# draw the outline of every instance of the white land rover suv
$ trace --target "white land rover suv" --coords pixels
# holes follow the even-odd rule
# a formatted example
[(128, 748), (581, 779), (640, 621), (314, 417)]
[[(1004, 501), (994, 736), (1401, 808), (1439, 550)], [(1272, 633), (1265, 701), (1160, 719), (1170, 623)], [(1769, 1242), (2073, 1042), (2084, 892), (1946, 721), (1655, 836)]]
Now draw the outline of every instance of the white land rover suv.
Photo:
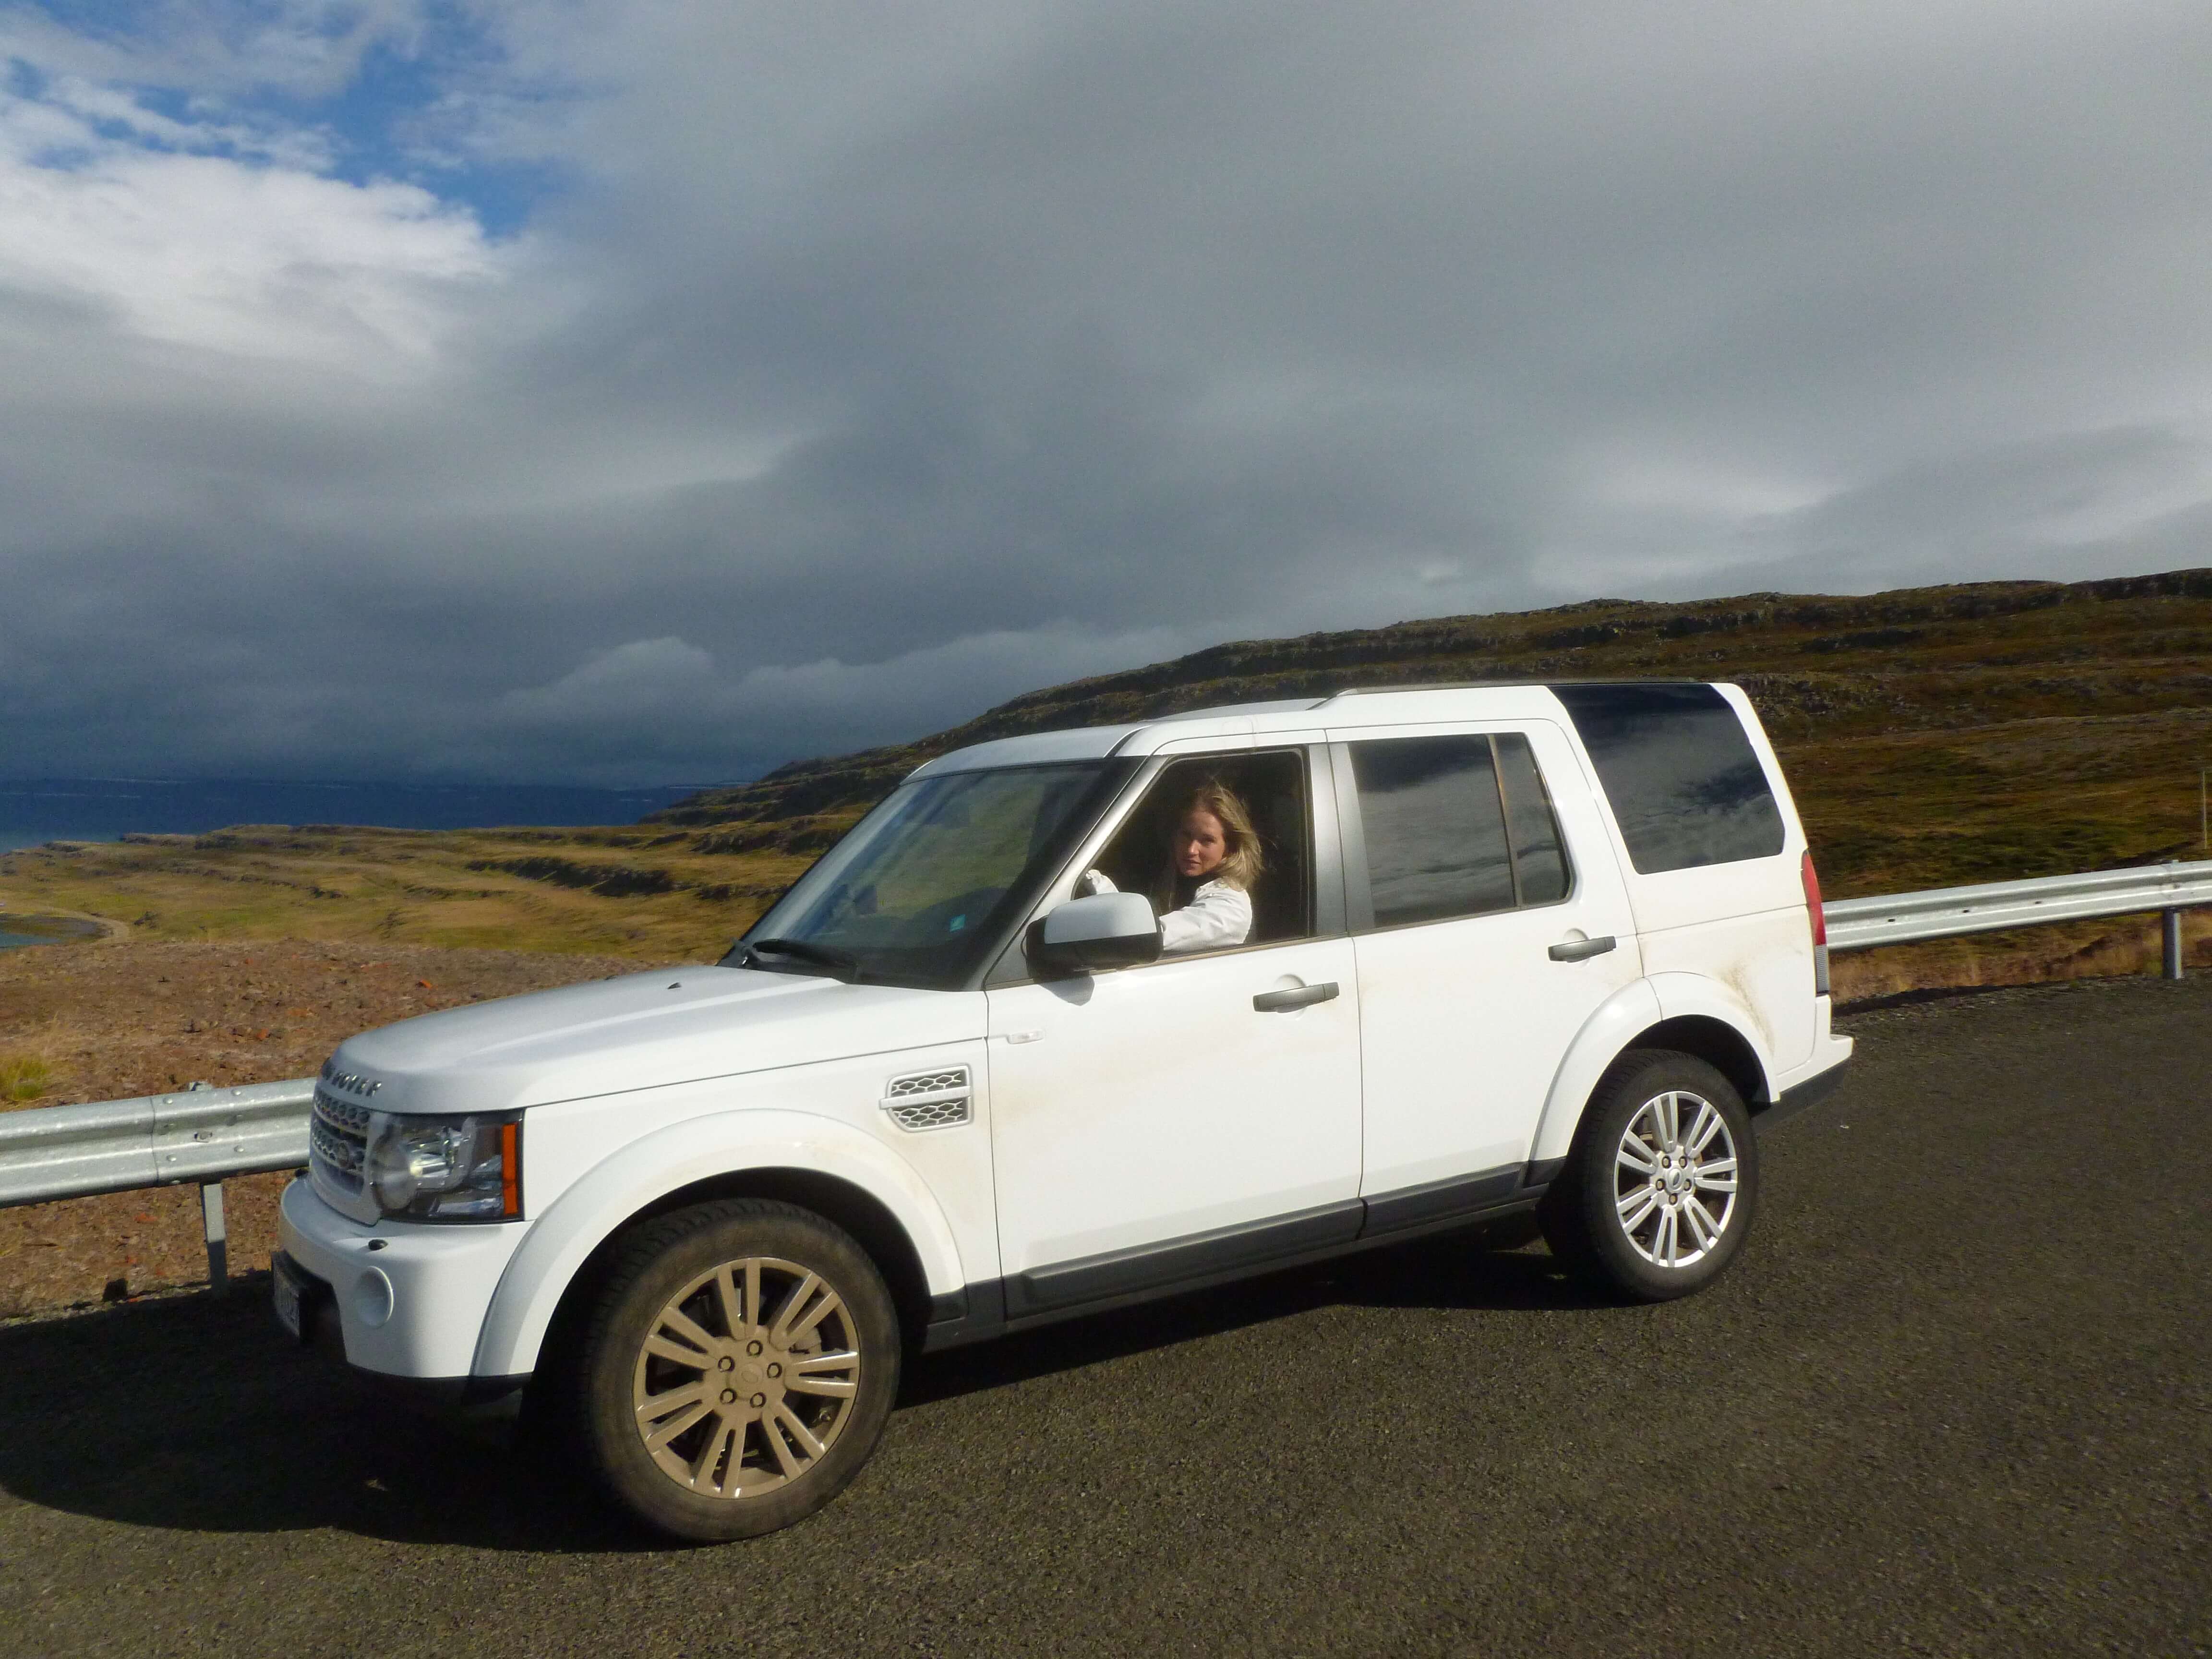
[[(276, 1296), (288, 1326), (341, 1344), (351, 1365), (465, 1401), (532, 1393), (559, 1407), (612, 1497), (652, 1526), (690, 1539), (737, 1538), (789, 1524), (832, 1498), (869, 1455), (894, 1401), (903, 1356), (1514, 1212), (1534, 1212), (1558, 1255), (1619, 1295), (1666, 1299), (1711, 1283), (1741, 1249), (1759, 1196), (1756, 1127), (1824, 1095), (1850, 1048), (1830, 1032), (1823, 926), (1805, 840), (1768, 741), (1739, 689), (1698, 683), (1615, 683), (1361, 691), (981, 744), (922, 765), (811, 868), (716, 966), (684, 966), (428, 1015), (349, 1039), (320, 1076), (308, 1173), (285, 1194)], [(1194, 899), (1178, 832), (1201, 785), (1247, 854), (1197, 929), (1154, 909)]]

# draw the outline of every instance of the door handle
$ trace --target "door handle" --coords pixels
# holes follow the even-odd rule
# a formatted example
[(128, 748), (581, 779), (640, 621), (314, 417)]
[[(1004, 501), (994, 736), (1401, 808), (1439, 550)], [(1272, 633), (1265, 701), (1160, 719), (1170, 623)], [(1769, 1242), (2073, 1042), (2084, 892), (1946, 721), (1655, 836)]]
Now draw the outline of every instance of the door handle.
[(1565, 962), (1581, 961), (1616, 949), (1617, 941), (1615, 936), (1601, 936), (1584, 939), (1565, 941), (1552, 945), (1547, 950), (1551, 960)]
[(1258, 1012), (1279, 1012), (1292, 1010), (1333, 1000), (1339, 994), (1339, 986), (1334, 982), (1321, 983), (1258, 994), (1253, 999), (1253, 1007)]

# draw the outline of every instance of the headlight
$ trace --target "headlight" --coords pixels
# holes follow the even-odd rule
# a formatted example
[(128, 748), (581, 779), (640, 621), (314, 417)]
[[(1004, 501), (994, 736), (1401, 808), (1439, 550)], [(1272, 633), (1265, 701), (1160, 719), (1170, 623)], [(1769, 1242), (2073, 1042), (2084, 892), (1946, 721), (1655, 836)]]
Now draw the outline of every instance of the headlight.
[(386, 1216), (416, 1220), (460, 1221), (513, 1219), (520, 1216), (520, 1121), (519, 1114), (419, 1117), (374, 1112), (369, 1115), (364, 1178)]

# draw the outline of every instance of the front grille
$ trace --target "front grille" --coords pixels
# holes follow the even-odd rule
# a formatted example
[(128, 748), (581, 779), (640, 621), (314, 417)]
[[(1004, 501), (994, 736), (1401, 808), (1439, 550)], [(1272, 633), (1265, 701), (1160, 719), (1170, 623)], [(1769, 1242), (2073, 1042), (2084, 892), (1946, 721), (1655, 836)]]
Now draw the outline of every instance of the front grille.
[(309, 1127), (311, 1177), (348, 1195), (358, 1195), (362, 1190), (369, 1109), (343, 1101), (319, 1086), (315, 1091)]
[(959, 1126), (971, 1121), (972, 1114), (969, 1071), (964, 1066), (895, 1079), (887, 1086), (882, 1105), (902, 1130), (918, 1131)]

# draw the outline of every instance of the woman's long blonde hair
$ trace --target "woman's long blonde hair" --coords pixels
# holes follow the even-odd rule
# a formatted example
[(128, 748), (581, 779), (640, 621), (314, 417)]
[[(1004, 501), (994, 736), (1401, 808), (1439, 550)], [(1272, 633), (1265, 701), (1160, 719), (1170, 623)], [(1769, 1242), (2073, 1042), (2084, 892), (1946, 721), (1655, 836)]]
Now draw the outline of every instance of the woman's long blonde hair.
[[(1246, 805), (1236, 793), (1218, 779), (1208, 778), (1194, 788), (1171, 822), (1170, 835), (1192, 811), (1205, 811), (1214, 817), (1224, 829), (1227, 848), (1222, 863), (1204, 879), (1220, 881), (1249, 893), (1266, 868), (1261, 843)], [(1161, 882), (1164, 892), (1171, 895), (1179, 877), (1170, 853)]]

